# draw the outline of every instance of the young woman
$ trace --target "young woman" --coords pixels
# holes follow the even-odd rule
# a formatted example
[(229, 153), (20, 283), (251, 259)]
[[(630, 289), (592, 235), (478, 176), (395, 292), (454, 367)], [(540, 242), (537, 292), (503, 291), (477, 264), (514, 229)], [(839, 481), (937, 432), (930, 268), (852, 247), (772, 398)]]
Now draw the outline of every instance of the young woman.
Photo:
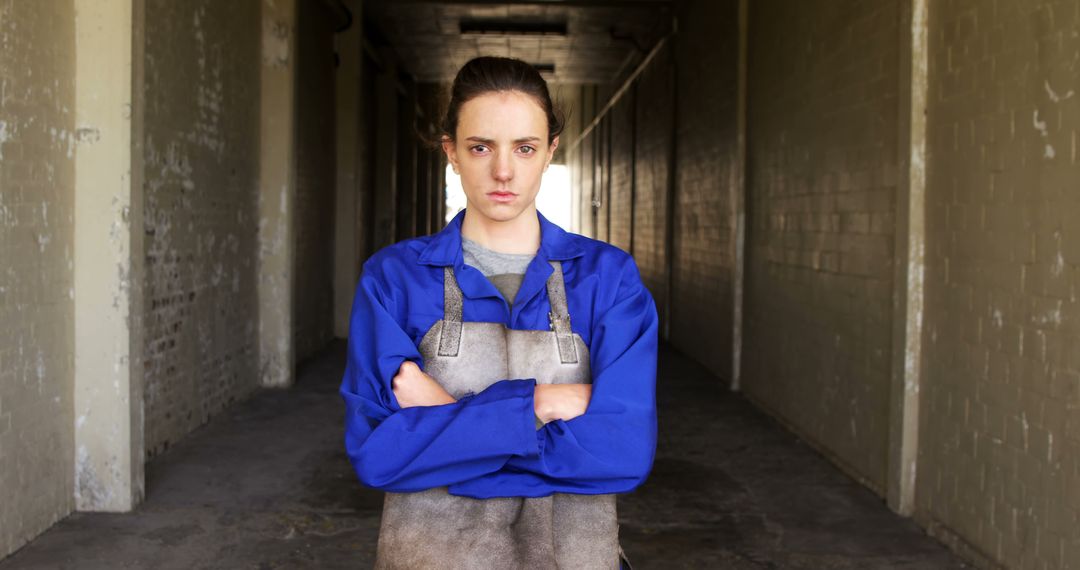
[(346, 449), (362, 483), (386, 492), (376, 559), (376, 568), (615, 569), (621, 565), (614, 494), (632, 491), (643, 482), (651, 469), (656, 443), (655, 378), (657, 350), (656, 306), (631, 257), (617, 247), (560, 229), (536, 210), (535, 198), (559, 140), (561, 125), (543, 79), (530, 65), (515, 59), (482, 57), (466, 63), (456, 77), (443, 127), (443, 149), (464, 187), (468, 205), (441, 232), (392, 244), (373, 255), (364, 265), (353, 303), (347, 365), (341, 391), (346, 404)]

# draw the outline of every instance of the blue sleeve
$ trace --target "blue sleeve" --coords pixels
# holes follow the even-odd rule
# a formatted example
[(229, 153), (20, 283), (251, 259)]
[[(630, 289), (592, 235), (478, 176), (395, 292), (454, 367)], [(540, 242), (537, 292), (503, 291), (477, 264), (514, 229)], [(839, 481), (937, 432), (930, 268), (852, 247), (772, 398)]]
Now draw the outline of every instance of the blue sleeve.
[(370, 487), (397, 492), (416, 491), (450, 484), (497, 471), (512, 457), (538, 454), (533, 399), (535, 379), (501, 380), (482, 391), (446, 405), (400, 408), (392, 389), (391, 380), (404, 360), (422, 361), (417, 348), (394, 316), (402, 310), (392, 294), (386, 293), (379, 271), (366, 264), (353, 301), (345, 372), (340, 392), (346, 405), (345, 440), (347, 453), (362, 483)]
[(602, 314), (594, 325), (590, 350), (593, 389), (590, 402), (585, 413), (568, 421), (555, 420), (536, 431), (539, 453), (511, 457), (501, 470), (448, 486), (451, 494), (481, 498), (504, 496), (542, 496), (557, 492), (588, 494), (629, 492), (644, 482), (652, 466), (657, 436), (655, 385), (658, 342), (658, 320), (655, 303), (640, 278), (636, 265), (630, 259), (622, 268), (619, 286), (613, 305)]

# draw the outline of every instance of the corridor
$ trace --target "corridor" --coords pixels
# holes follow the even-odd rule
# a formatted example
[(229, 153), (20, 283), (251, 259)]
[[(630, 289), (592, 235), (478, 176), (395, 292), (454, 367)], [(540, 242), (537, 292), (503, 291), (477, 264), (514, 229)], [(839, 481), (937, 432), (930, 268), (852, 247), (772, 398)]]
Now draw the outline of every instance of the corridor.
[[(381, 497), (360, 487), (342, 446), (341, 362), (363, 263), (390, 244), (439, 231), (467, 203), (439, 142), (454, 76), (464, 63), (484, 54), (520, 58), (545, 79), (564, 124), (535, 204), (553, 224), (627, 252), (656, 306), (661, 354), (659, 449), (648, 484), (620, 501), (623, 542), (637, 570), (653, 568), (1080, 569), (1080, 1), (1053, 0), (0, 0), (0, 568), (365, 568), (373, 558)], [(625, 281), (571, 268), (606, 288)], [(541, 290), (524, 314), (547, 318)]]
[[(373, 563), (382, 493), (365, 489), (357, 482), (341, 446), (343, 408), (337, 390), (344, 367), (344, 343), (336, 342), (300, 367), (296, 386), (287, 391), (263, 392), (212, 421), (147, 466), (147, 499), (133, 514), (74, 514), (1, 564), (0, 570), (231, 569), (296, 569), (369, 568)], [(660, 439), (654, 471), (645, 485), (618, 501), (621, 540), (635, 568), (800, 569), (952, 570), (967, 567), (909, 521), (892, 514), (872, 493), (843, 475), (815, 452), (736, 395), (717, 387), (716, 379), (692, 361), (666, 347), (661, 354), (658, 381)]]

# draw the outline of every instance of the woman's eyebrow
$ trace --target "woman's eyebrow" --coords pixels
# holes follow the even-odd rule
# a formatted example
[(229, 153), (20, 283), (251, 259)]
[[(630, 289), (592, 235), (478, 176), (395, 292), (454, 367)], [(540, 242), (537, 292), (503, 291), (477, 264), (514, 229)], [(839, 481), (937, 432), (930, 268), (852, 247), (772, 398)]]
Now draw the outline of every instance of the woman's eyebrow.
[[(466, 140), (491, 145), (495, 143), (496, 140), (477, 136), (471, 136), (466, 138)], [(515, 143), (536, 142), (541, 140), (540, 137), (534, 136), (528, 136), (516, 139), (511, 142)]]

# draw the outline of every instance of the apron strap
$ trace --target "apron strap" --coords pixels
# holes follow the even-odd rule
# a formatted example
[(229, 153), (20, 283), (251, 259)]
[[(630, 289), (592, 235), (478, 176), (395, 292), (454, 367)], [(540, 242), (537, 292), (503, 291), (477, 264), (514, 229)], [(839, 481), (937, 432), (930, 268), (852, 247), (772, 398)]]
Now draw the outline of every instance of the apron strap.
[(556, 334), (557, 343), (560, 356), (560, 361), (564, 364), (578, 363), (578, 354), (573, 339), (566, 295), (564, 277), (560, 261), (548, 260), (554, 271), (547, 281), (547, 289), (551, 311), (548, 316), (551, 328)]
[[(564, 279), (560, 261), (548, 260), (554, 269), (546, 284), (550, 304), (549, 321), (551, 328), (555, 333), (561, 362), (565, 364), (578, 363), (577, 347), (574, 342), (567, 302)], [(445, 266), (444, 271), (444, 316), (438, 351), (439, 356), (458, 356), (460, 347), (463, 313), (463, 296), (451, 266)]]

